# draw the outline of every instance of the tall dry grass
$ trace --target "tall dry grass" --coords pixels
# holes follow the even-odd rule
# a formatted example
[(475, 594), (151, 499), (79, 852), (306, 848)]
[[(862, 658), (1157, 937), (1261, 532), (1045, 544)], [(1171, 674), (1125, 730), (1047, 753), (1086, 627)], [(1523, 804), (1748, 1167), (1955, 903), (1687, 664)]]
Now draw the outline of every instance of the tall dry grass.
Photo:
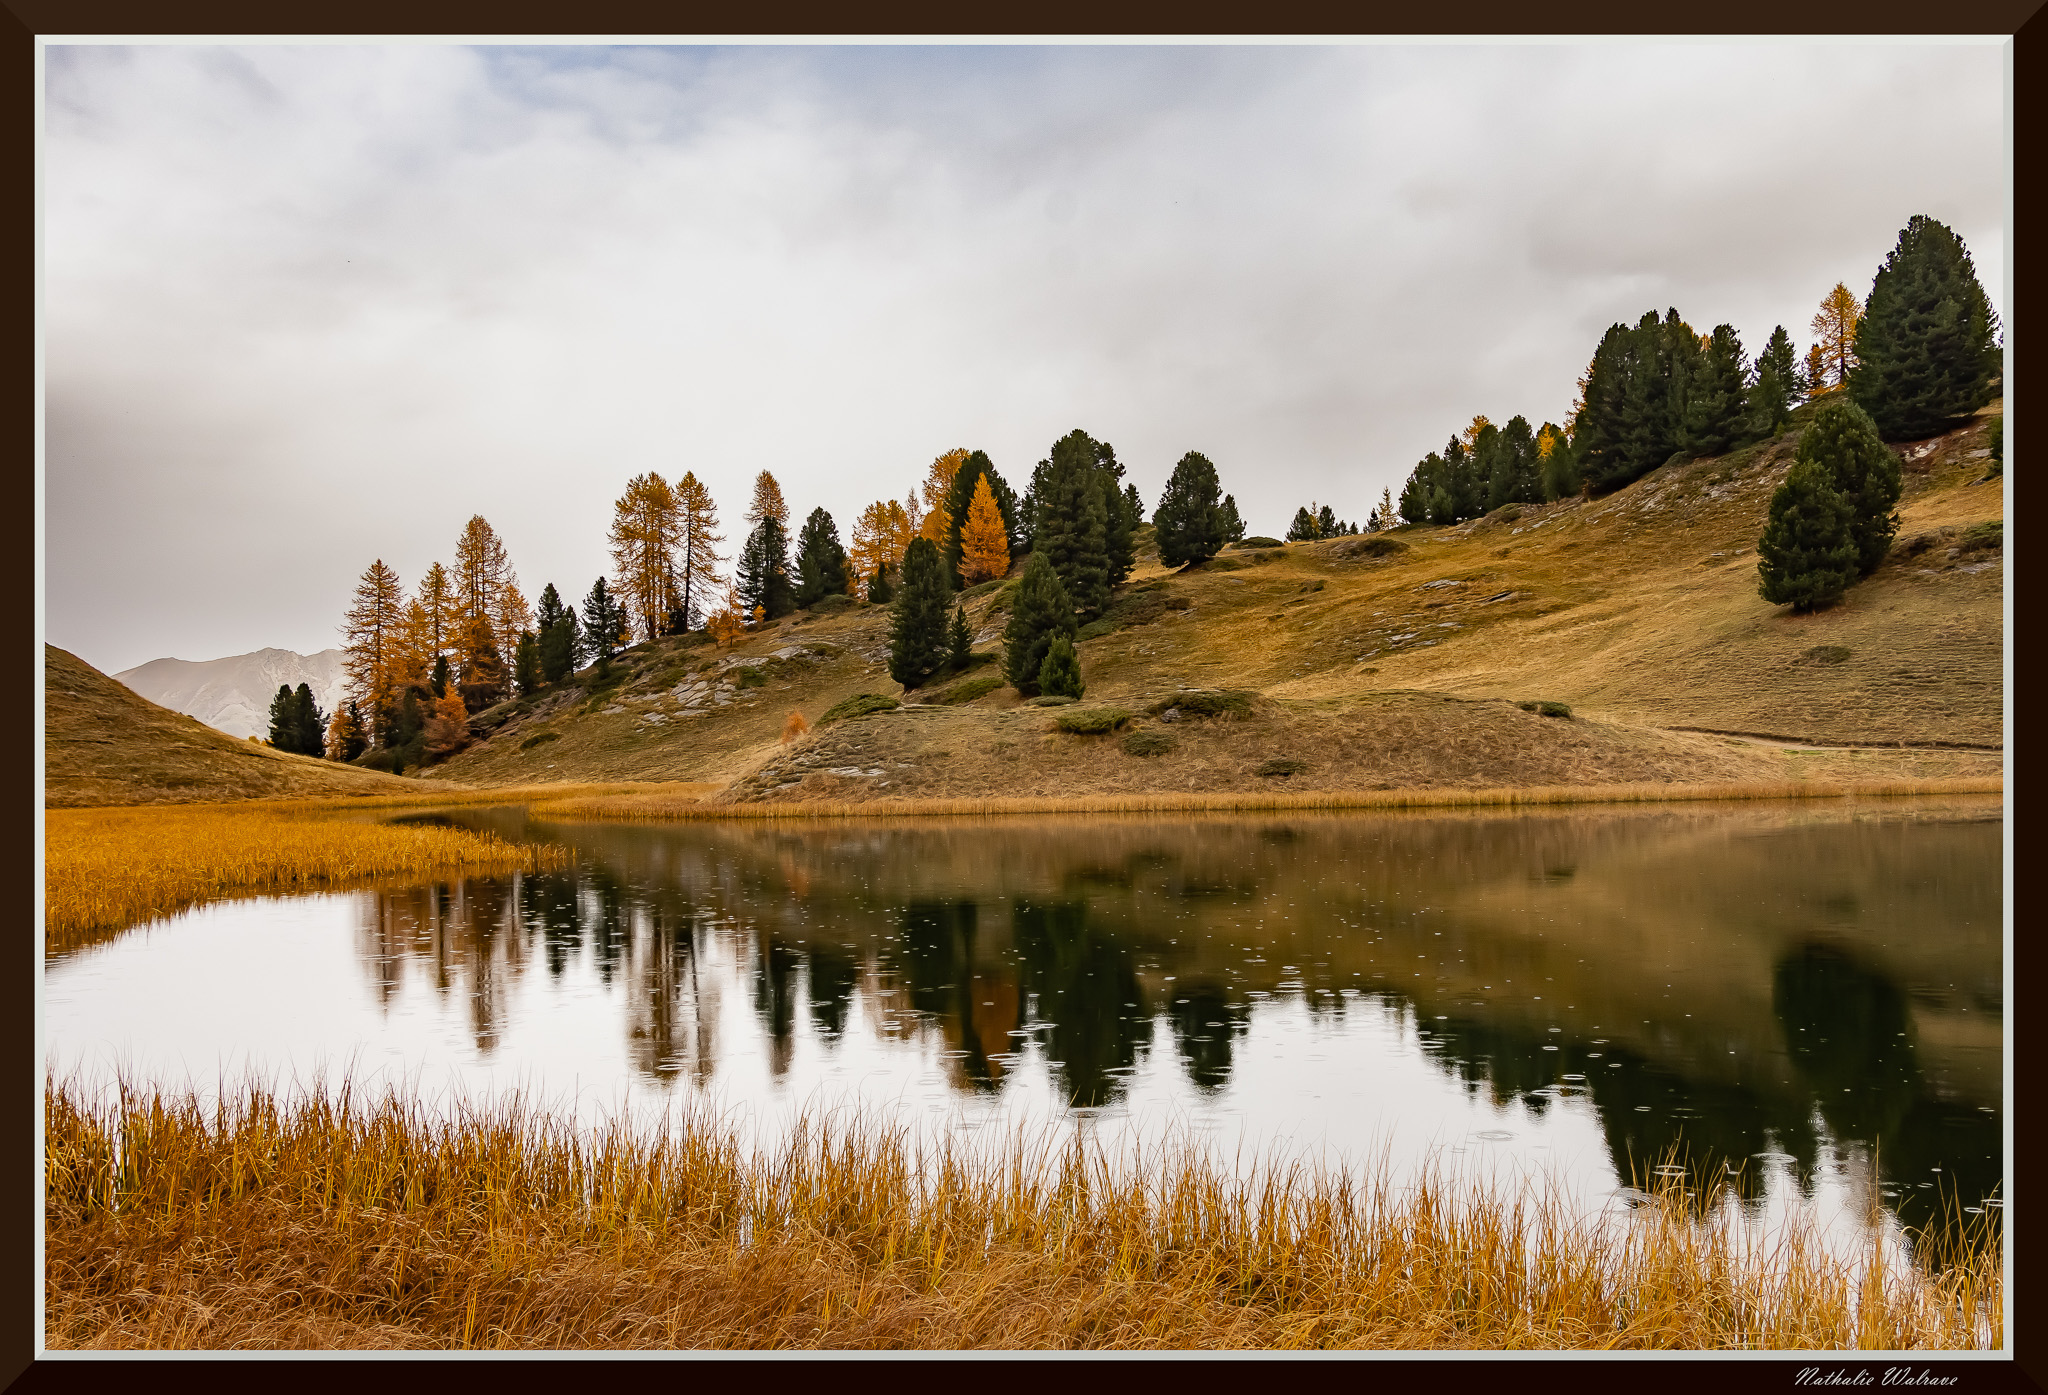
[(542, 799), (531, 806), (533, 813), (549, 817), (666, 820), (797, 819), (906, 815), (983, 816), (1055, 813), (1168, 813), (1508, 807), (1974, 794), (2003, 792), (2002, 777), (1841, 782), (1644, 783), (1493, 788), (1444, 788), (1276, 792), (1178, 792), (1040, 797), (888, 798), (844, 801), (716, 802), (690, 795), (645, 792)]
[(65, 952), (137, 922), (225, 896), (290, 893), (358, 885), (393, 876), (480, 875), (564, 865), (570, 856), (563, 848), (517, 845), (489, 834), (451, 828), (354, 821), (338, 816), (345, 808), (320, 800), (289, 804), (177, 805), (46, 811), (45, 864), (45, 953)]
[(1186, 1147), (1120, 1165), (1076, 1147), (922, 1156), (898, 1131), (805, 1127), (783, 1148), (756, 1154), (731, 1130), (701, 1116), (658, 1138), (612, 1128), (582, 1132), (513, 1103), (436, 1120), (398, 1098), (313, 1097), (293, 1104), (254, 1086), (226, 1104), (140, 1093), (99, 1102), (55, 1081), (46, 1089), (46, 1340), (52, 1348), (1461, 1348), (1904, 1349), (2002, 1345), (1999, 1238), (1982, 1225), (1962, 1237), (1959, 1263), (1941, 1272), (1887, 1263), (1882, 1246), (1850, 1263), (1799, 1232), (1760, 1245), (1697, 1219), (1716, 1199), (1663, 1191), (1617, 1228), (1574, 1217), (1556, 1197), (1456, 1190), (1434, 1175), (1409, 1188), (1276, 1162), (1239, 1177)]

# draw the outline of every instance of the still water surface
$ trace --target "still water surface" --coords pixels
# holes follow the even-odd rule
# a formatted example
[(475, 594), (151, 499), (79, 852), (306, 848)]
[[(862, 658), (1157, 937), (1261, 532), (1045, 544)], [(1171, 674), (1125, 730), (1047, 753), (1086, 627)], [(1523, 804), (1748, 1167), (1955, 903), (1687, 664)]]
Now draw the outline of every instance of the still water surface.
[(387, 1078), (441, 1099), (513, 1089), (587, 1117), (709, 1101), (769, 1137), (800, 1113), (843, 1108), (966, 1134), (1081, 1129), (1111, 1140), (1177, 1132), (1243, 1153), (1320, 1151), (1410, 1172), (1423, 1161), (1539, 1174), (1586, 1198), (1608, 1197), (1679, 1147), (1698, 1169), (1726, 1162), (1748, 1199), (1860, 1213), (1872, 1186), (1898, 1220), (1920, 1222), (1944, 1195), (1973, 1207), (1998, 1194), (2003, 1174), (2002, 807), (1996, 799), (1487, 814), (1265, 816), (657, 826), (554, 824), (512, 808), (439, 816), (509, 836), (573, 844), (573, 871), (206, 906), (47, 965), (45, 1035), (53, 1071), (199, 1085), (244, 1079)]

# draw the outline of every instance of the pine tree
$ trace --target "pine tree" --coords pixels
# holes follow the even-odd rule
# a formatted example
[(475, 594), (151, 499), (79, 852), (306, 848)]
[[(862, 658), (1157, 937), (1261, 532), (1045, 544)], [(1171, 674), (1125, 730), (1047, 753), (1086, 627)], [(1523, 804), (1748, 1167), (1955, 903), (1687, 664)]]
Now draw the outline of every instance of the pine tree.
[(889, 604), (893, 599), (896, 590), (889, 580), (890, 569), (885, 562), (874, 572), (867, 583), (866, 594), (869, 602), (875, 604)]
[(270, 705), (268, 744), (279, 751), (295, 752), (298, 748), (297, 713), (290, 684), (281, 684)]
[(518, 694), (522, 697), (530, 697), (537, 693), (544, 684), (538, 637), (530, 630), (520, 635), (517, 645), (514, 669), (514, 679)]
[(394, 664), (403, 610), (402, 591), (397, 573), (378, 559), (367, 569), (357, 584), (342, 627), (344, 655), (343, 663), (351, 697), (370, 712), (374, 729), (380, 742), (392, 718), (398, 688)]
[(691, 472), (686, 472), (673, 488), (678, 514), (677, 568), (674, 579), (670, 630), (682, 634), (700, 627), (723, 590), (717, 570), (722, 560), (715, 548), (724, 538), (718, 531), (717, 508), (707, 488)]
[(1242, 541), (1246, 534), (1246, 526), (1240, 516), (1233, 496), (1226, 493), (1220, 506), (1221, 532), (1225, 544)]
[[(383, 742), (386, 747), (395, 751), (416, 751), (425, 722), (421, 688), (407, 686), (397, 704), (393, 721), (388, 729), (388, 738)], [(455, 695), (452, 685), (448, 694)]]
[(893, 599), (890, 632), (889, 671), (891, 678), (908, 689), (916, 688), (948, 663), (946, 604), (951, 594), (937, 545), (922, 535), (911, 542), (905, 553), (902, 584)]
[(432, 694), (437, 699), (445, 695), (450, 686), (451, 672), (448, 657), (442, 654), (436, 658), (427, 685), (431, 687)]
[(575, 667), (578, 644), (578, 621), (574, 609), (563, 604), (554, 586), (550, 584), (544, 589), (537, 614), (539, 653), (542, 680), (546, 683), (559, 683), (570, 675)]
[(1579, 493), (1582, 485), (1572, 444), (1563, 429), (1546, 422), (1538, 438), (1540, 484), (1543, 500), (1553, 501)]
[(1010, 565), (1008, 533), (987, 474), (977, 472), (972, 496), (965, 512), (964, 524), (954, 538), (958, 554), (957, 573), (966, 584), (1007, 576)]
[(1320, 505), (1316, 512), (1316, 533), (1319, 538), (1338, 537), (1342, 526), (1329, 505)]
[(1095, 441), (1077, 429), (1054, 443), (1038, 502), (1034, 550), (1047, 558), (1078, 611), (1097, 616), (1108, 604), (1107, 510)]
[(972, 634), (964, 612), (964, 606), (956, 606), (948, 632), (948, 663), (951, 668), (957, 670), (965, 667), (970, 656), (972, 643)]
[(1112, 446), (1106, 442), (1095, 442), (1098, 485), (1104, 505), (1105, 522), (1104, 537), (1105, 577), (1107, 588), (1112, 591), (1127, 580), (1135, 564), (1133, 535), (1141, 520), (1141, 512), (1128, 510), (1122, 480), (1125, 468), (1117, 460)]
[(1807, 612), (1836, 600), (1856, 578), (1858, 570), (1857, 548), (1853, 534), (1854, 509), (1833, 486), (1826, 465), (1809, 459), (1799, 459), (1771, 500), (1767, 524), (1758, 545), (1761, 596), (1772, 604), (1791, 604), (1795, 612)]
[(1287, 542), (1316, 540), (1320, 535), (1317, 518), (1308, 506), (1299, 507), (1285, 536)]
[(1856, 339), (1863, 308), (1844, 283), (1838, 283), (1824, 298), (1810, 325), (1821, 353), (1826, 390), (1833, 391), (1846, 386), (1857, 363)]
[(1041, 693), (1048, 696), (1082, 697), (1084, 690), (1079, 664), (1073, 641), (1064, 634), (1051, 639), (1037, 677), (1037, 685)]
[(847, 554), (840, 542), (833, 517), (820, 506), (808, 516), (798, 539), (797, 581), (794, 600), (798, 607), (808, 609), (828, 595), (843, 595), (847, 589)]
[(1722, 455), (1742, 436), (1745, 425), (1745, 387), (1748, 376), (1744, 350), (1732, 325), (1717, 325), (1687, 387), (1680, 437), (1680, 446), (1697, 457)]
[(1383, 486), (1382, 498), (1379, 508), (1379, 514), (1382, 528), (1390, 528), (1394, 526), (1396, 512), (1390, 487)]
[(761, 610), (767, 619), (779, 619), (795, 610), (795, 593), (788, 574), (786, 537), (781, 523), (770, 513), (759, 520), (743, 547), (737, 565), (736, 583), (743, 606), (748, 611)]
[(1914, 216), (1874, 279), (1866, 313), (1857, 327), (1854, 350), (1858, 363), (1849, 376), (1850, 393), (1888, 440), (1918, 439), (1953, 428), (1992, 398), (1991, 382), (2001, 373), (1997, 317), (1977, 276), (1968, 249), (1951, 229), (1928, 217)]
[(604, 577), (598, 577), (581, 607), (584, 649), (589, 658), (599, 665), (601, 672), (608, 668), (609, 661), (618, 651), (627, 623), (623, 608), (610, 596)]
[(1755, 439), (1774, 437), (1782, 433), (1790, 423), (1791, 409), (1801, 395), (1797, 361), (1788, 335), (1781, 324), (1776, 327), (1756, 361), (1755, 374), (1747, 393), (1748, 434)]
[(1027, 697), (1038, 693), (1038, 676), (1051, 643), (1058, 638), (1072, 639), (1077, 631), (1073, 602), (1045, 554), (1034, 551), (1020, 579), (1005, 630), (1005, 678)]
[(302, 681), (292, 693), (293, 700), (294, 750), (298, 753), (318, 758), (324, 755), (324, 733), (326, 719), (308, 685)]
[(1176, 568), (1201, 563), (1216, 555), (1229, 540), (1233, 525), (1240, 529), (1233, 499), (1218, 503), (1219, 479), (1213, 463), (1203, 454), (1188, 451), (1172, 471), (1154, 515), (1155, 541), (1163, 565)]
[(608, 543), (614, 566), (614, 595), (627, 610), (642, 639), (651, 639), (670, 629), (678, 585), (675, 554), (682, 536), (681, 506), (675, 493), (657, 472), (635, 475), (615, 503)]
[(1899, 522), (1895, 509), (1903, 490), (1903, 477), (1898, 457), (1883, 444), (1876, 425), (1860, 407), (1838, 394), (1820, 403), (1800, 440), (1797, 460), (1810, 462), (1825, 470), (1833, 488), (1852, 509), (1851, 534), (1857, 553), (1858, 574), (1868, 576), (1881, 564), (1895, 536)]
[(1665, 463), (1680, 447), (1680, 433), (1689, 385), (1696, 377), (1704, 353), (1698, 337), (1672, 307), (1661, 320), (1654, 311), (1646, 312), (1632, 329), (1616, 323), (1605, 334), (1588, 371), (1582, 406), (1575, 416), (1572, 436), (1580, 470), (1596, 489), (1618, 488)]

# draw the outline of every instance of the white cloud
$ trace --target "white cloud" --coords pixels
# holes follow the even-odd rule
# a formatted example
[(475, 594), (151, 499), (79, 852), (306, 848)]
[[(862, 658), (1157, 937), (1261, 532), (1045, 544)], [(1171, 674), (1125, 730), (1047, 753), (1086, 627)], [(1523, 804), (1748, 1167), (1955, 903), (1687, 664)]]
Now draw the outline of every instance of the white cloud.
[(478, 510), (504, 533), (530, 596), (550, 579), (575, 600), (601, 568), (610, 501), (633, 472), (697, 470), (736, 526), (753, 472), (772, 468), (799, 511), (823, 503), (845, 528), (868, 499), (903, 493), (941, 450), (978, 445), (1019, 485), (1055, 436), (1077, 424), (1114, 443), (1149, 500), (1183, 450), (1209, 453), (1257, 529), (1273, 529), (1313, 494), (1354, 515), (1474, 412), (1559, 417), (1605, 324), (1673, 304), (1702, 328), (1730, 320), (1753, 346), (1779, 321), (1800, 337), (1819, 295), (1840, 278), (1860, 293), (1907, 216), (1924, 211), (1957, 227), (2002, 302), (2002, 64), (1989, 46), (1603, 45), (1572, 47), (591, 50), (308, 47), (51, 50), (45, 176), (50, 638), (107, 667), (276, 646), (324, 648), (355, 576), (379, 554), (412, 581)]

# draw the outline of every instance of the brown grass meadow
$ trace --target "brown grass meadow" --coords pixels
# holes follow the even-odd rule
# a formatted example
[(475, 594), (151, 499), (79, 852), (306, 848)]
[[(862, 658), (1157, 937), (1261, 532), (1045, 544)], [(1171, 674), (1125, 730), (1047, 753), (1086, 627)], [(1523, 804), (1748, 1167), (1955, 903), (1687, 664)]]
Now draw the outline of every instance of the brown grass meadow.
[(225, 1106), (152, 1093), (96, 1104), (55, 1081), (46, 1089), (46, 1339), (51, 1348), (740, 1349), (1944, 1349), (2003, 1344), (1999, 1236), (1982, 1225), (1957, 1234), (1944, 1270), (1888, 1263), (1879, 1245), (1853, 1263), (1796, 1231), (1759, 1243), (1697, 1220), (1718, 1198), (1663, 1187), (1616, 1227), (1574, 1217), (1554, 1195), (1499, 1196), (1426, 1177), (1412, 1186), (1273, 1162), (1238, 1175), (1183, 1146), (1124, 1164), (1075, 1148), (1014, 1145), (993, 1155), (922, 1154), (899, 1133), (870, 1127), (802, 1128), (787, 1146), (760, 1154), (705, 1116), (659, 1137), (606, 1128), (581, 1132), (510, 1102), (438, 1119), (395, 1097), (366, 1102), (343, 1094), (289, 1102), (253, 1086)]

